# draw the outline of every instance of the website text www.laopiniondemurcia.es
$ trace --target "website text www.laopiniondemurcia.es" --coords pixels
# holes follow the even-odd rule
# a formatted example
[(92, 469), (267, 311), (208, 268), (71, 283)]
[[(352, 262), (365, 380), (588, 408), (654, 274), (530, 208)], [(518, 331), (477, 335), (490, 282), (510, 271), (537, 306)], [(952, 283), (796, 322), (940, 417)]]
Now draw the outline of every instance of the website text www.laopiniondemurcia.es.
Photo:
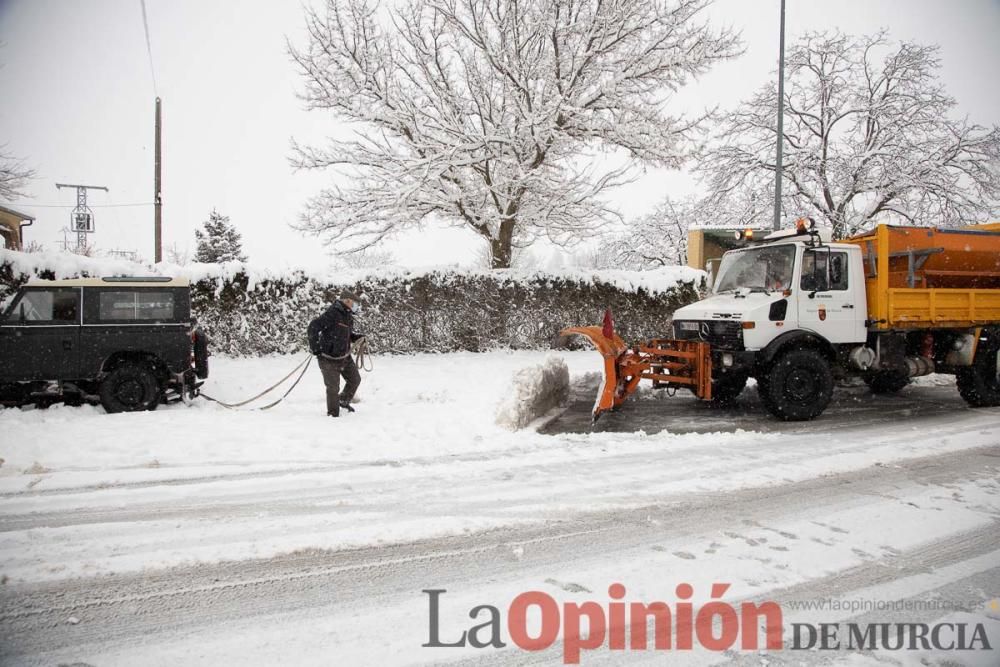
[[(737, 606), (721, 600), (732, 584), (713, 583), (710, 600), (697, 607), (692, 601), (695, 587), (685, 582), (675, 587), (676, 603), (625, 601), (626, 587), (616, 582), (608, 587), (608, 601), (559, 602), (545, 591), (526, 591), (515, 596), (507, 608), (507, 638), (517, 647), (528, 652), (549, 649), (561, 638), (564, 664), (579, 664), (583, 652), (604, 649), (612, 651), (688, 651), (700, 649), (716, 652), (735, 650), (931, 650), (948, 651), (993, 650), (984, 626), (980, 623), (792, 623), (791, 641), (786, 645), (783, 638), (785, 628), (781, 604), (774, 601), (742, 602)], [(504, 648), (502, 610), (491, 604), (479, 604), (470, 609), (467, 616), (478, 623), (462, 631), (452, 629), (443, 634), (441, 623), (441, 608), (446, 589), (423, 589), (428, 598), (428, 640), (422, 646), (430, 648)]]

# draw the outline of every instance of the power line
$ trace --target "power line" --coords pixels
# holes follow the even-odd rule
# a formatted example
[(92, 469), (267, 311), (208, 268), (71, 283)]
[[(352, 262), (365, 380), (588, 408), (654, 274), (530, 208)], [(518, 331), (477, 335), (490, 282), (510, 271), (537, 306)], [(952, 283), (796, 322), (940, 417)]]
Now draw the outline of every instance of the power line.
[[(11, 205), (16, 206), (39, 208), (73, 208), (75, 204), (37, 204), (30, 202), (12, 202)], [(153, 202), (144, 202), (140, 203), (128, 203), (106, 204), (101, 205), (95, 204), (87, 204), (91, 208), (108, 208), (129, 207), (152, 206), (156, 204)]]
[(147, 50), (148, 57), (154, 91), (154, 94), (158, 97), (158, 93), (152, 55), (151, 44), (145, 0), (140, 0)]

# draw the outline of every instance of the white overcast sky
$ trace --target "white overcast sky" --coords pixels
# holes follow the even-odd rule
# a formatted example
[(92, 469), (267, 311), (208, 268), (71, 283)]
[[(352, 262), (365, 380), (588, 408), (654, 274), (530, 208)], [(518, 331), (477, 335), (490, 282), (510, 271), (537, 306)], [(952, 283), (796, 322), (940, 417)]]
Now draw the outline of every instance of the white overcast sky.
[[(293, 173), (287, 162), (290, 140), (318, 139), (337, 126), (334, 118), (304, 111), (295, 93), (300, 82), (286, 51), (286, 38), (300, 44), (303, 36), (302, 4), (296, 0), (147, 0), (157, 90), (164, 103), (164, 246), (194, 247), (193, 232), (213, 207), (232, 218), (242, 232), (251, 261), (273, 266), (317, 266), (329, 260), (318, 242), (289, 229), (306, 197), (319, 189), (328, 175)], [(35, 168), (39, 177), (30, 185), (30, 198), (15, 205), (38, 218), (25, 235), (53, 247), (62, 240), (70, 210), (74, 193), (54, 188), (57, 181), (108, 186), (110, 193), (92, 193), (92, 205), (148, 203), (152, 201), (154, 88), (146, 54), (140, 0), (0, 0), (0, 92), (0, 142)], [(981, 125), (1000, 123), (1000, 0), (787, 0), (787, 39), (809, 30), (837, 29), (857, 35), (888, 27), (892, 37), (941, 45), (942, 78), (964, 112)], [(684, 90), (680, 105), (695, 110), (714, 105), (732, 106), (769, 80), (776, 66), (779, 0), (717, 0), (708, 17), (715, 23), (740, 30), (747, 52), (740, 59), (720, 66)], [(136, 250), (144, 257), (152, 256), (152, 207), (95, 207), (98, 248)], [(464, 231), (427, 229), (398, 238), (389, 248), (409, 265), (469, 262), (476, 238)], [(646, 212), (666, 194), (684, 195), (693, 187), (686, 174), (656, 171), (615, 195), (616, 202), (628, 217)]]

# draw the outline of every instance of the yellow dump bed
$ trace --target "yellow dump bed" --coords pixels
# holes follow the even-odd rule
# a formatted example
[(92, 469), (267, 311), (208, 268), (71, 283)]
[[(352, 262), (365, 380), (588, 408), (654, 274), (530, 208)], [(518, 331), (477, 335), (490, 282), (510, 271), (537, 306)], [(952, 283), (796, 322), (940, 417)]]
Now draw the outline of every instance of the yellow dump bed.
[(861, 247), (865, 265), (868, 312), (875, 329), (964, 328), (987, 325), (1000, 325), (1000, 222), (958, 229), (946, 229), (879, 225), (873, 232), (845, 240)]

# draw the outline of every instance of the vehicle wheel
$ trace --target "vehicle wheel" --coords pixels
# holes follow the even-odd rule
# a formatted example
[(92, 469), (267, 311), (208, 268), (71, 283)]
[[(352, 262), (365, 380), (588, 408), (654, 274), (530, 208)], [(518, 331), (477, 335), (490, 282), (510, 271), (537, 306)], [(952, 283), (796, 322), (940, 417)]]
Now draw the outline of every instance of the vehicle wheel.
[(956, 376), (956, 381), (959, 392), (963, 399), (972, 407), (993, 407), (1000, 406), (1000, 336), (994, 334), (986, 341), (981, 342), (972, 366), (960, 370)]
[(101, 403), (108, 413), (129, 412), (148, 410), (155, 410), (160, 401), (161, 393), (159, 383), (153, 372), (148, 366), (138, 363), (125, 363), (115, 368), (100, 384), (99, 391)]
[(719, 405), (728, 405), (733, 403), (745, 388), (748, 378), (746, 375), (736, 375), (722, 378), (713, 382), (712, 391), (712, 402)]
[(82, 392), (75, 390), (64, 390), (63, 397), (63, 402), (66, 407), (78, 407), (83, 405), (85, 401)]
[(893, 394), (898, 392), (910, 384), (910, 378), (906, 373), (898, 371), (879, 371), (864, 375), (864, 380), (874, 394)]
[(5, 385), (0, 385), (0, 406), (7, 407), (17, 407), (22, 406), (30, 402), (30, 391), (27, 386), (19, 384), (9, 384)]
[(61, 397), (57, 396), (39, 396), (34, 399), (34, 404), (37, 409), (46, 410), (61, 401)]
[(830, 367), (825, 358), (817, 351), (806, 349), (794, 349), (782, 354), (773, 362), (768, 370), (764, 381), (758, 380), (762, 402), (771, 414), (784, 421), (803, 421), (812, 419), (820, 415), (828, 405), (832, 397), (834, 383)]

